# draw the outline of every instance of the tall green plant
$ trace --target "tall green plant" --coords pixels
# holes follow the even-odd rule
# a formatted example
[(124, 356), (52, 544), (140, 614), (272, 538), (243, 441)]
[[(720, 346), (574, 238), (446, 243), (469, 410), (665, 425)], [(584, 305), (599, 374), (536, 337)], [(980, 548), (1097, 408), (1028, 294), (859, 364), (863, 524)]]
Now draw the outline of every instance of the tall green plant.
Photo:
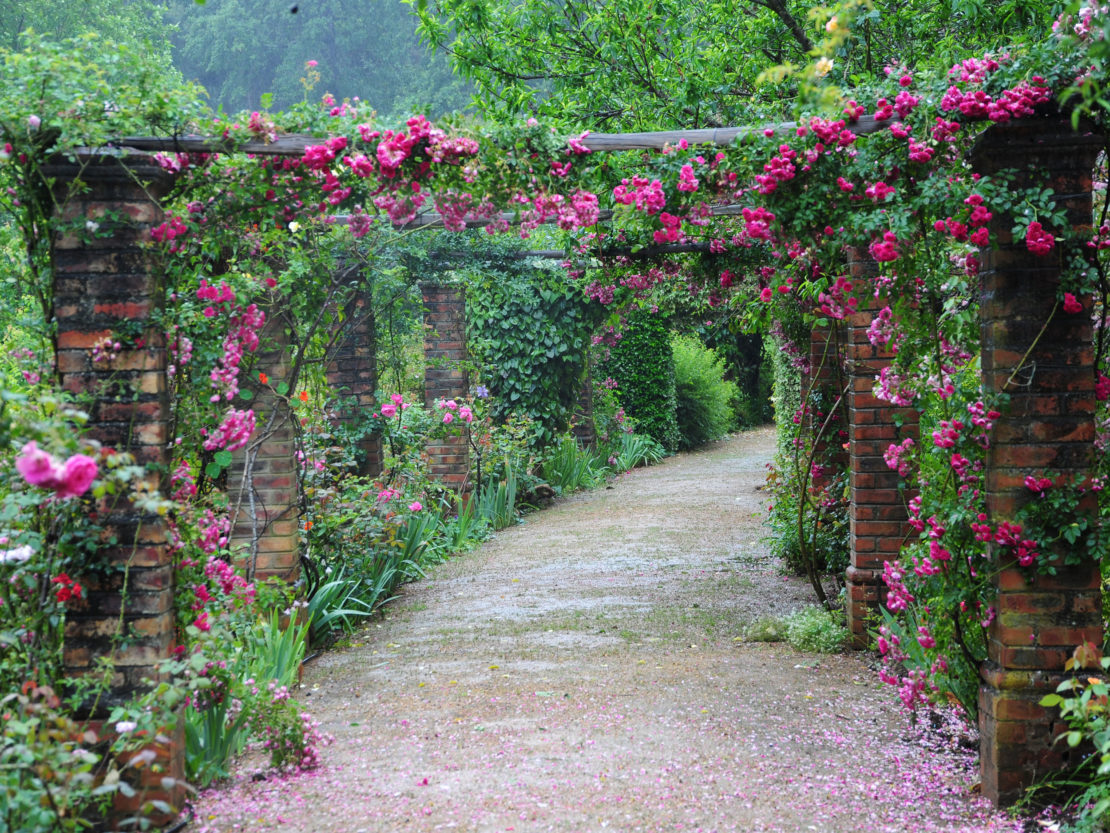
[(611, 349), (609, 359), (602, 364), (602, 369), (617, 382), (620, 402), (627, 413), (635, 422), (639, 432), (649, 435), (670, 452), (679, 447), (680, 439), (676, 416), (675, 374), (669, 331), (665, 322), (658, 316), (641, 310), (631, 315), (617, 343)]
[(672, 341), (675, 370), (676, 414), (680, 436), (680, 449), (695, 448), (724, 436), (737, 425), (733, 402), (740, 396), (736, 383), (725, 380), (725, 364), (723, 358), (691, 336), (675, 336)]

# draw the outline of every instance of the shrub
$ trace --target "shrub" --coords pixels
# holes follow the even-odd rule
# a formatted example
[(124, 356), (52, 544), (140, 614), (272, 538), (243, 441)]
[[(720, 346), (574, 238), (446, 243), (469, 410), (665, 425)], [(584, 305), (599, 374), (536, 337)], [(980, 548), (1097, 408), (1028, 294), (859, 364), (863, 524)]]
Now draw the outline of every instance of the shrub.
[(616, 381), (621, 405), (634, 420), (638, 431), (652, 437), (668, 451), (677, 450), (679, 443), (679, 431), (676, 416), (675, 380), (674, 365), (669, 332), (664, 322), (656, 315), (641, 312), (631, 315), (618, 343), (612, 347), (608, 361), (603, 363), (603, 370)]
[(786, 641), (797, 650), (818, 653), (837, 653), (844, 649), (849, 635), (847, 629), (842, 623), (842, 614), (827, 611), (817, 606), (808, 606), (786, 617), (784, 621)]
[(736, 424), (733, 402), (739, 398), (739, 391), (735, 383), (724, 379), (725, 365), (723, 358), (692, 336), (676, 336), (671, 341), (675, 374), (676, 416), (680, 436), (679, 447), (683, 449), (696, 448), (726, 435)]

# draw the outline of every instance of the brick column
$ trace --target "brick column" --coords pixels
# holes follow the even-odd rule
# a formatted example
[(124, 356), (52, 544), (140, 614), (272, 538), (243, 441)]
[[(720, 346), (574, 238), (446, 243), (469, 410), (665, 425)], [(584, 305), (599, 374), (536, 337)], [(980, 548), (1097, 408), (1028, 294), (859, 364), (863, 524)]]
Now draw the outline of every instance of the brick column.
[(848, 320), (846, 360), (849, 383), (848, 395), (850, 564), (846, 573), (848, 594), (847, 621), (855, 647), (864, 649), (868, 642), (868, 617), (876, 614), (885, 597), (882, 575), (885, 562), (897, 558), (909, 532), (907, 502), (913, 496), (900, 491), (901, 476), (886, 465), (883, 455), (889, 446), (911, 436), (916, 441), (918, 434), (918, 412), (911, 408), (897, 408), (874, 396), (873, 386), (882, 368), (890, 365), (895, 354), (869, 342), (867, 331), (875, 315), (886, 304), (875, 298), (871, 285), (878, 274), (878, 265), (865, 250), (849, 250), (849, 272), (853, 283), (864, 283), (867, 287), (857, 294), (860, 306)]
[[(157, 201), (171, 182), (146, 154), (119, 157), (95, 155), (82, 157), (78, 164), (62, 163), (46, 167), (45, 175), (55, 180), (55, 193), (63, 198), (78, 176), (87, 188), (60, 207), (63, 232), (55, 241), (54, 301), (57, 330), (56, 372), (64, 390), (89, 396), (87, 435), (107, 448), (130, 452), (147, 470), (143, 480), (160, 491), (168, 460), (168, 406), (165, 341), (162, 331), (151, 323), (151, 315), (163, 302), (163, 291), (149, 258), (150, 230), (164, 215)], [(67, 605), (63, 661), (68, 677), (97, 676), (96, 659), (109, 656), (115, 664), (107, 693), (83, 714), (95, 729), (114, 706), (132, 698), (142, 688), (144, 678), (157, 679), (157, 664), (169, 655), (174, 636), (174, 574), (163, 517), (138, 509), (123, 497), (99, 499), (95, 509), (107, 532), (96, 559), (108, 569), (81, 576), (86, 598)], [(179, 808), (183, 794), (178, 786), (162, 790), (161, 776), (183, 779), (183, 745), (160, 749), (166, 768), (149, 786), (144, 798), (160, 798)], [(141, 341), (119, 338), (122, 347), (114, 361), (93, 363), (91, 347), (108, 336), (115, 340), (124, 328), (131, 333), (137, 321), (143, 324)], [(86, 223), (97, 223), (102, 238), (88, 233)], [(130, 807), (119, 807), (120, 814), (130, 814)]]
[[(425, 312), (425, 405), (431, 409), (437, 400), (464, 398), (469, 391), (465, 367), (467, 356), (465, 337), (465, 292), (461, 286), (422, 283), (421, 287)], [(432, 476), (446, 487), (461, 492), (468, 490), (469, 458), (466, 436), (448, 436), (427, 446)]]
[[(244, 567), (249, 580), (277, 578), (292, 582), (298, 577), (300, 564), (299, 513), (299, 485), (297, 475), (295, 413), (289, 402), (297, 403), (296, 391), (290, 390), (286, 397), (274, 393), (274, 386), (289, 379), (291, 370), (286, 332), (287, 323), (280, 309), (271, 306), (260, 334), (262, 348), (249, 378), (243, 380), (242, 387), (253, 391), (251, 404), (256, 415), (256, 429), (247, 445), (236, 451), (228, 475), (228, 493), (232, 524), (231, 544), (238, 564)], [(259, 372), (268, 377), (268, 385), (260, 384)]]
[(381, 437), (377, 432), (370, 433), (371, 425), (369, 418), (376, 408), (375, 393), (377, 381), (375, 321), (369, 299), (358, 295), (348, 307), (342, 333), (327, 371), (329, 388), (337, 394), (333, 404), (337, 422), (349, 431), (364, 431), (354, 439), (358, 457), (356, 463), (359, 475), (374, 477), (381, 473), (383, 464), (383, 453)]
[[(1089, 470), (1094, 435), (1095, 379), (1091, 321), (1088, 314), (1069, 315), (1054, 307), (1064, 261), (1074, 253), (1056, 248), (1047, 256), (1032, 255), (1022, 241), (1011, 240), (1012, 218), (996, 210), (989, 231), (998, 248), (981, 250), (981, 342), (984, 388), (1010, 394), (1010, 405), (995, 429), (984, 478), (992, 523), (1013, 519), (1020, 506), (1034, 496), (1022, 483), (1025, 476), (1048, 470), (1080, 482)], [(1102, 634), (1099, 563), (1090, 562), (1049, 577), (1027, 577), (1004, 555), (997, 576), (997, 616), (988, 633), (988, 659), (983, 666), (980, 693), (981, 758), (983, 794), (999, 803), (1013, 802), (1036, 777), (1067, 762), (1069, 747), (1053, 742), (1061, 727), (1053, 724), (1053, 714), (1036, 703), (1062, 679), (1065, 661), (1077, 644), (1090, 640), (1101, 645)], [(1007, 167), (1019, 171), (1013, 188), (1052, 186), (1066, 210), (1071, 226), (1090, 226), (1092, 216), (1091, 172), (1102, 141), (1098, 136), (1073, 132), (1067, 117), (1051, 116), (990, 127), (972, 155), (975, 170), (988, 174)], [(1092, 499), (1083, 507), (1093, 520), (1098, 512)], [(1091, 298), (1083, 298), (1086, 311), (1092, 308)]]

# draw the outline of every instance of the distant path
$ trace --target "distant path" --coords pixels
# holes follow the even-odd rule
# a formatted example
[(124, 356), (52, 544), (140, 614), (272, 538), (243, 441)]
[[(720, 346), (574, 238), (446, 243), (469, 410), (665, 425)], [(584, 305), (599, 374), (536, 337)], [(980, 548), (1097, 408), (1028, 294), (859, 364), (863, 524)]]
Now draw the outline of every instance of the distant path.
[(739, 642), (744, 624), (759, 616), (783, 614), (808, 602), (812, 593), (803, 581), (783, 578), (763, 543), (766, 498), (758, 491), (774, 449), (774, 430), (762, 429), (618, 478), (610, 488), (570, 497), (406, 588), (385, 619), (307, 667), (300, 699), (338, 740), (324, 752), (325, 766), (309, 776), (251, 781), (249, 760), (234, 783), (202, 797), (192, 829), (348, 833), (388, 831), (789, 831), (1012, 830), (1003, 817), (991, 815), (972, 795), (966, 754), (929, 752), (910, 730), (891, 690), (879, 684), (866, 655), (821, 656), (796, 653), (787, 646)]

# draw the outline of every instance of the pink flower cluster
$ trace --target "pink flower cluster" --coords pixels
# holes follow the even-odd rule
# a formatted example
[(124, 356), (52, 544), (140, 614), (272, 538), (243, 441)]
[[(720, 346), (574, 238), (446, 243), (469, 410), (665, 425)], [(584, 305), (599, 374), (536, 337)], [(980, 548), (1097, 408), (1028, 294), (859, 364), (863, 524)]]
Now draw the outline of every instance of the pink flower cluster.
[(1043, 255), (1050, 253), (1055, 245), (1055, 239), (1053, 235), (1045, 230), (1040, 222), (1034, 221), (1029, 223), (1026, 235), (1026, 245), (1028, 250), (1034, 254)]
[(172, 254), (184, 248), (184, 242), (177, 240), (188, 232), (188, 228), (180, 218), (172, 215), (167, 220), (151, 229), (151, 234), (154, 240), (159, 243), (170, 242), (169, 250)]
[[(1020, 118), (1034, 114), (1037, 105), (1050, 101), (1052, 91), (1044, 85), (1044, 78), (1033, 76), (1033, 83), (1022, 81), (1014, 87), (1006, 90), (998, 98), (992, 98), (982, 87), (988, 76), (1000, 68), (999, 62), (989, 58), (968, 59), (950, 68), (949, 75), (958, 82), (949, 88), (940, 102), (940, 111), (957, 112), (970, 119), (987, 119), (997, 122), (1006, 122), (1013, 118)], [(966, 85), (963, 90), (958, 84)]]
[(899, 330), (893, 316), (893, 312), (889, 306), (885, 306), (872, 320), (866, 333), (869, 343), (876, 347), (889, 350), (896, 356), (900, 348), (900, 344), (905, 336)]
[(818, 297), (821, 313), (834, 319), (841, 320), (854, 313), (858, 305), (858, 299), (851, 295), (853, 284), (844, 277), (838, 277), (828, 293), (820, 292)]
[(884, 455), (884, 460), (890, 469), (898, 472), (901, 477), (907, 477), (912, 469), (909, 457), (915, 445), (914, 439), (908, 437), (899, 444), (890, 444)]
[(784, 144), (779, 147), (779, 153), (764, 165), (764, 173), (755, 176), (758, 186), (759, 193), (766, 195), (772, 194), (780, 184), (794, 179), (797, 171), (794, 161), (798, 153), (788, 145)]
[(258, 348), (260, 340), (258, 333), (265, 321), (265, 315), (254, 303), (245, 308), (234, 306), (228, 322), (228, 331), (224, 339), (222, 356), (210, 372), (211, 386), (217, 391), (210, 398), (211, 403), (219, 402), (221, 395), (228, 401), (232, 400), (239, 390), (238, 378), (240, 370), (240, 365), (245, 352), (254, 352)]
[(455, 400), (444, 400), (442, 399), (436, 402), (436, 407), (443, 411), (442, 418), (443, 424), (449, 424), (453, 422), (457, 413), (458, 418), (467, 424), (472, 423), (474, 418), (473, 412), (469, 406), (465, 405), (460, 406)]
[(38, 448), (36, 441), (30, 441), (24, 445), (16, 459), (16, 468), (28, 484), (54, 491), (56, 499), (64, 499), (83, 495), (90, 487), (98, 474), (98, 467), (95, 459), (83, 454), (76, 454), (68, 458), (64, 463), (60, 463), (50, 454)]
[(893, 231), (888, 231), (883, 234), (882, 240), (877, 239), (871, 242), (869, 249), (874, 259), (878, 262), (890, 262), (898, 259), (901, 255), (900, 251), (898, 247), (899, 242), (897, 237)]
[(630, 182), (626, 179), (622, 179), (622, 184), (615, 187), (613, 191), (614, 198), (619, 204), (632, 205), (637, 209), (652, 214), (660, 212), (666, 204), (666, 198), (659, 180), (649, 180), (643, 177), (634, 176)]
[(230, 451), (236, 450), (246, 445), (255, 428), (255, 415), (253, 409), (239, 410), (230, 407), (218, 427), (209, 434), (206, 429), (202, 429), (201, 434), (206, 437), (203, 447), (207, 450), (213, 450), (224, 449)]
[(404, 402), (403, 394), (396, 393), (391, 395), (391, 401), (382, 405), (380, 412), (383, 417), (391, 418), (397, 415), (398, 409), (403, 410), (410, 406)]

